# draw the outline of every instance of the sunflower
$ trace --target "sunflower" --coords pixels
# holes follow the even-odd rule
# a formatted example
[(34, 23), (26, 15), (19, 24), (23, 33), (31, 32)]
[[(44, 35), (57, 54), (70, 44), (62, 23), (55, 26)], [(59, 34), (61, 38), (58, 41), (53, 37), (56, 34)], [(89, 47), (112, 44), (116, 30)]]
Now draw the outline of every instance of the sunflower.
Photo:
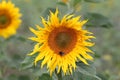
[(19, 26), (21, 22), (20, 18), (21, 16), (21, 14), (19, 12), (19, 8), (15, 7), (15, 6), (10, 0), (7, 2), (4, 0), (1, 1), (3, 2), (0, 2), (0, 36), (3, 36), (1, 37), (7, 38), (12, 35), (16, 33), (16, 28), (17, 30)]
[(89, 47), (90, 47), (94, 45), (94, 43), (91, 43), (90, 39), (95, 37), (93, 36), (91, 36), (92, 33), (87, 31), (88, 30), (83, 30), (82, 27), (87, 21), (88, 20), (80, 21), (80, 16), (76, 17), (73, 16), (75, 15), (66, 15), (61, 19), (59, 19), (58, 14), (59, 12), (57, 8), (55, 13), (54, 13), (50, 11), (50, 16), (48, 20), (46, 20), (42, 17), (41, 17), (44, 28), (43, 28), (36, 24), (37, 30), (30, 28), (31, 32), (32, 32), (37, 36), (35, 37), (30, 37), (30, 39), (38, 43), (34, 46), (33, 52), (32, 52), (28, 55), (33, 55), (37, 53), (38, 53), (37, 57), (36, 57), (34, 62), (35, 64), (35, 66), (38, 61), (42, 60), (41, 67), (41, 68), (46, 64), (48, 69), (50, 72), (51, 75), (56, 68), (58, 74), (61, 71), (63, 71), (64, 74), (68, 74), (69, 72), (71, 74), (73, 70), (77, 68), (76, 62), (80, 61), (87, 65), (88, 65), (87, 59), (88, 60), (93, 60), (93, 58), (86, 52), (93, 53), (90, 49), (86, 48)]

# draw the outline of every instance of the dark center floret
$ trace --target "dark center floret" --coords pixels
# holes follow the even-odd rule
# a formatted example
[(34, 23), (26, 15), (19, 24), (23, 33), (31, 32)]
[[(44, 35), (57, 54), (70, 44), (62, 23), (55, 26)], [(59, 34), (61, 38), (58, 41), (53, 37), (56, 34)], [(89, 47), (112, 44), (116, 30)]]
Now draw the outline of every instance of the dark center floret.
[(59, 54), (61, 56), (63, 56), (67, 54), (71, 51), (72, 51), (76, 44), (77, 40), (77, 35), (76, 30), (70, 28), (64, 27), (58, 27), (60, 28), (56, 28), (51, 31), (48, 37), (48, 44), (52, 51), (53, 49), (54, 53)]
[(0, 14), (0, 28), (5, 28), (10, 24), (11, 20), (9, 16), (5, 11), (1, 11)]

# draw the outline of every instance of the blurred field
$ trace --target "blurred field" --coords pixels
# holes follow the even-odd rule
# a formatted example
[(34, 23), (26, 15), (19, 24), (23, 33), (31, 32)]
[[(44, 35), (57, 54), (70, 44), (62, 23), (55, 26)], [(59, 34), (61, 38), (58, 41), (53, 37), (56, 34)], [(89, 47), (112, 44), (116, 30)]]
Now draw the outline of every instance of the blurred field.
[[(41, 24), (40, 16), (46, 17), (47, 13), (48, 15), (47, 9), (50, 8), (54, 8), (58, 5), (56, 3), (57, 1), (56, 0), (52, 1), (53, 0), (11, 0), (22, 10), (20, 10), (23, 15), (22, 14), (22, 19), (23, 21), (21, 26), (18, 31), (17, 35), (5, 40), (1, 38), (0, 41), (0, 50), (0, 80), (32, 80), (36, 78), (41, 72), (33, 71), (32, 69), (24, 70), (21, 69), (21, 63), (29, 52), (32, 51), (33, 47), (34, 47), (34, 43), (26, 38), (34, 35), (29, 31), (29, 27), (31, 27), (31, 25), (34, 29), (36, 24), (42, 25)], [(113, 26), (114, 27), (109, 28), (95, 27), (88, 27), (88, 30), (93, 32), (96, 37), (95, 41), (96, 45), (92, 48), (95, 53), (95, 58), (94, 63), (97, 71), (97, 75), (103, 79), (101, 80), (120, 80), (120, 9), (120, 4), (119, 6), (120, 0), (105, 0), (105, 2), (99, 3), (83, 3), (81, 9), (80, 13), (76, 13), (77, 15), (82, 14), (83, 14), (86, 12), (96, 12), (108, 17), (111, 22), (112, 22)], [(68, 12), (65, 12), (67, 8), (64, 6), (58, 6), (62, 12), (60, 13), (63, 15), (67, 13)], [(30, 66), (32, 65), (27, 65)]]

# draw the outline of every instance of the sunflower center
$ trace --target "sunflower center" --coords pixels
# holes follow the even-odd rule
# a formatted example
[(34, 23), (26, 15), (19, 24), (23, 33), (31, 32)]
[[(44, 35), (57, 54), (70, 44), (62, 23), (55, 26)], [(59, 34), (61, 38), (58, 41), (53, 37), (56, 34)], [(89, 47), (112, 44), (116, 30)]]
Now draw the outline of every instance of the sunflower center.
[(57, 47), (63, 48), (67, 47), (71, 41), (71, 37), (69, 33), (65, 32), (60, 32), (60, 34), (59, 32), (55, 38), (56, 44), (59, 46)]
[(51, 49), (56, 53), (62, 56), (70, 52), (70, 50), (71, 52), (74, 47), (75, 47), (77, 40), (77, 35), (75, 30), (73, 29), (68, 28), (64, 27), (60, 28), (56, 28), (51, 31), (48, 37), (48, 44)]
[(5, 28), (9, 25), (11, 21), (9, 16), (8, 15), (7, 13), (6, 15), (6, 11), (0, 11), (0, 28)]

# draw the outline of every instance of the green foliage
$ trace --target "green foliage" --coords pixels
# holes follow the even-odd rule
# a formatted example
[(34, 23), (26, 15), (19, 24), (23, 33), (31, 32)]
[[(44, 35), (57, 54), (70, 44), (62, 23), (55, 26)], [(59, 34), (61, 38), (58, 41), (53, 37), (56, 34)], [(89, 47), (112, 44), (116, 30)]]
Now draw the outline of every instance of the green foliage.
[(46, 73), (42, 74), (42, 76), (38, 77), (40, 78), (36, 80), (53, 80), (52, 77), (51, 78), (49, 74), (44, 74)]
[[(75, 80), (101, 80), (99, 77), (90, 75), (83, 74), (79, 72), (76, 71), (75, 75), (77, 75), (73, 77), (75, 77)], [(79, 74), (79, 75), (78, 76), (78, 74)]]
[(108, 18), (100, 14), (96, 13), (87, 13), (83, 16), (86, 16), (83, 18), (88, 19), (88, 21), (86, 25), (86, 26), (91, 27), (101, 27), (108, 28), (112, 27), (112, 23), (110, 22)]
[(77, 68), (74, 72), (73, 70), (73, 75), (68, 75), (63, 77), (63, 80), (102, 80), (97, 76), (96, 75), (96, 70), (92, 62), (89, 62), (90, 65), (85, 65), (85, 64), (81, 62), (77, 62)]
[(57, 4), (59, 5), (66, 6), (66, 4), (62, 2), (58, 2)]
[(48, 8), (44, 11), (43, 16), (44, 18), (48, 18), (48, 15), (50, 15), (50, 11), (55, 12), (56, 9), (54, 8)]
[(34, 66), (34, 62), (33, 64), (34, 61), (35, 56), (34, 58), (34, 56), (29, 56), (27, 55), (24, 60), (21, 64), (21, 69), (28, 69), (33, 67)]
[(85, 65), (85, 64), (81, 62), (77, 62), (78, 70), (80, 72), (84, 74), (91, 75), (96, 75), (96, 70), (92, 62), (89, 62), (89, 65)]
[(91, 64), (89, 63), (91, 65), (86, 65), (83, 63), (79, 63), (81, 62), (77, 63), (77, 67), (78, 66), (76, 71), (74, 73), (74, 80), (102, 80), (100, 78), (96, 76), (96, 70), (92, 62)]
[(20, 75), (22, 76), (19, 76), (18, 80), (30, 80), (30, 77), (25, 75)]
[(95, 3), (103, 2), (105, 0), (85, 0), (83, 1)]
[(73, 6), (75, 6), (82, 1), (80, 0), (74, 0), (73, 2)]

